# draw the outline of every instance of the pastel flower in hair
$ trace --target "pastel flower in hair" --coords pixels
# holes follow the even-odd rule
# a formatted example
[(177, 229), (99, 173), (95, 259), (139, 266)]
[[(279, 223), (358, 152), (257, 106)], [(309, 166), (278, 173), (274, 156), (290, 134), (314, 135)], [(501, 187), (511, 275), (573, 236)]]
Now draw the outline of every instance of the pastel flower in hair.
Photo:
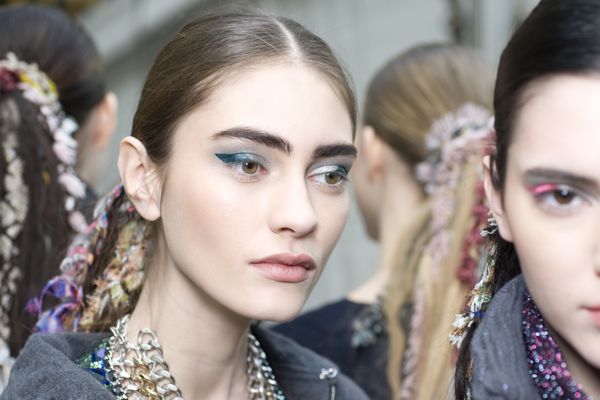
[[(52, 148), (59, 162), (58, 169), (59, 181), (67, 193), (76, 200), (84, 198), (85, 194), (85, 185), (77, 176), (74, 170), (77, 153), (77, 143), (73, 136), (78, 127), (75, 121), (67, 116), (62, 109), (59, 101), (57, 88), (53, 81), (43, 72), (39, 70), (36, 64), (31, 64), (21, 61), (12, 53), (8, 53), (5, 59), (0, 61), (0, 83), (8, 83), (2, 89), (3, 91), (12, 90), (19, 90), (25, 98), (37, 106), (49, 129), (53, 143)], [(85, 226), (79, 216), (69, 216), (70, 227), (76, 232), (80, 232)], [(71, 206), (73, 201), (69, 200), (65, 202), (66, 211), (71, 214), (75, 212), (75, 207)]]

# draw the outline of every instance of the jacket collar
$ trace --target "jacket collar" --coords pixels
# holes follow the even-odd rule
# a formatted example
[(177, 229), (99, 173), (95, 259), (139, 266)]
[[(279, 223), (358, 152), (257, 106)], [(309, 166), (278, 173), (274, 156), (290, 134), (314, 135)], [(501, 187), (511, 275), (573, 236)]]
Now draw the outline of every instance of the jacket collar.
[(304, 348), (292, 340), (273, 331), (257, 325), (252, 328), (253, 332), (260, 342), (263, 349), (268, 356), (269, 362), (275, 373), (276, 378), (286, 394), (286, 398), (293, 399), (330, 400), (349, 399), (356, 400), (369, 398), (363, 393), (345, 377), (339, 374), (337, 366), (330, 361)]
[(525, 283), (521, 274), (503, 286), (494, 297), (482, 321), (474, 334), (470, 347), (473, 363), (473, 375), (471, 383), (472, 398), (477, 399), (531, 399), (540, 397), (530, 377), (522, 330), (522, 299), (526, 289)]

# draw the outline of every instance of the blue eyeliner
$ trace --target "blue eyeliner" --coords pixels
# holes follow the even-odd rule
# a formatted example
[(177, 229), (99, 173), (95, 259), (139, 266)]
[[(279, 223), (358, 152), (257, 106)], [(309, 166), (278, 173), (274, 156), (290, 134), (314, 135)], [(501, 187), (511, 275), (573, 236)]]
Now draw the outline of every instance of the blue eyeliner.
[(226, 164), (245, 162), (250, 161), (255, 161), (255, 158), (254, 158), (247, 153), (218, 153), (214, 155)]

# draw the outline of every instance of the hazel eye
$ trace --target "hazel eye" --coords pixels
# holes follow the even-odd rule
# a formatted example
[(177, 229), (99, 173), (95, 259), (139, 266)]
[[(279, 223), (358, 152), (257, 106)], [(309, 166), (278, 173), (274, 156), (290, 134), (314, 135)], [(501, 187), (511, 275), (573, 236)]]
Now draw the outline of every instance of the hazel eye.
[(340, 165), (327, 165), (319, 167), (312, 171), (308, 178), (311, 181), (319, 185), (328, 190), (332, 190), (336, 192), (341, 191), (344, 189), (348, 174), (347, 168)]
[(243, 161), (241, 168), (242, 168), (242, 172), (249, 175), (253, 175), (257, 173), (259, 168), (259, 164), (257, 162), (251, 161), (245, 161), (244, 163)]
[(260, 176), (268, 174), (268, 170), (264, 166), (263, 162), (260, 161), (262, 157), (249, 153), (238, 153), (226, 154), (220, 153), (215, 155), (240, 179), (247, 181), (252, 181), (261, 177)]
[(324, 175), (325, 182), (330, 185), (336, 185), (343, 181), (343, 178), (339, 173), (335, 172), (329, 172)]

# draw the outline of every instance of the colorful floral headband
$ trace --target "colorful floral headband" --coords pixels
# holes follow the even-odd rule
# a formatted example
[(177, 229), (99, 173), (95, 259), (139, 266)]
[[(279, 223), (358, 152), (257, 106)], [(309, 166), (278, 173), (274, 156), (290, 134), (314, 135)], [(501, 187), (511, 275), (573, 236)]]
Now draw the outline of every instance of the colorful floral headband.
[[(34, 64), (29, 64), (18, 60), (13, 53), (8, 53), (5, 59), (0, 61), (0, 95), (18, 92), (27, 100), (37, 106), (50, 133), (53, 143), (53, 150), (58, 160), (58, 179), (66, 194), (65, 205), (71, 228), (76, 232), (82, 231), (86, 225), (85, 219), (81, 213), (75, 209), (77, 201), (85, 196), (85, 186), (74, 173), (74, 166), (76, 159), (77, 143), (71, 135), (77, 130), (77, 124), (65, 115), (58, 100), (55, 84)], [(15, 103), (8, 102), (1, 117), (2, 131), (2, 149), (6, 167), (4, 179), (5, 194), (0, 201), (0, 252), (3, 262), (0, 272), (0, 281), (2, 285), (0, 308), (0, 338), (7, 340), (10, 334), (9, 313), (21, 274), (20, 268), (13, 262), (19, 257), (19, 248), (14, 244), (22, 230), (29, 208), (29, 190), (23, 178), (24, 164), (19, 155), (18, 137), (17, 133), (21, 117)]]

